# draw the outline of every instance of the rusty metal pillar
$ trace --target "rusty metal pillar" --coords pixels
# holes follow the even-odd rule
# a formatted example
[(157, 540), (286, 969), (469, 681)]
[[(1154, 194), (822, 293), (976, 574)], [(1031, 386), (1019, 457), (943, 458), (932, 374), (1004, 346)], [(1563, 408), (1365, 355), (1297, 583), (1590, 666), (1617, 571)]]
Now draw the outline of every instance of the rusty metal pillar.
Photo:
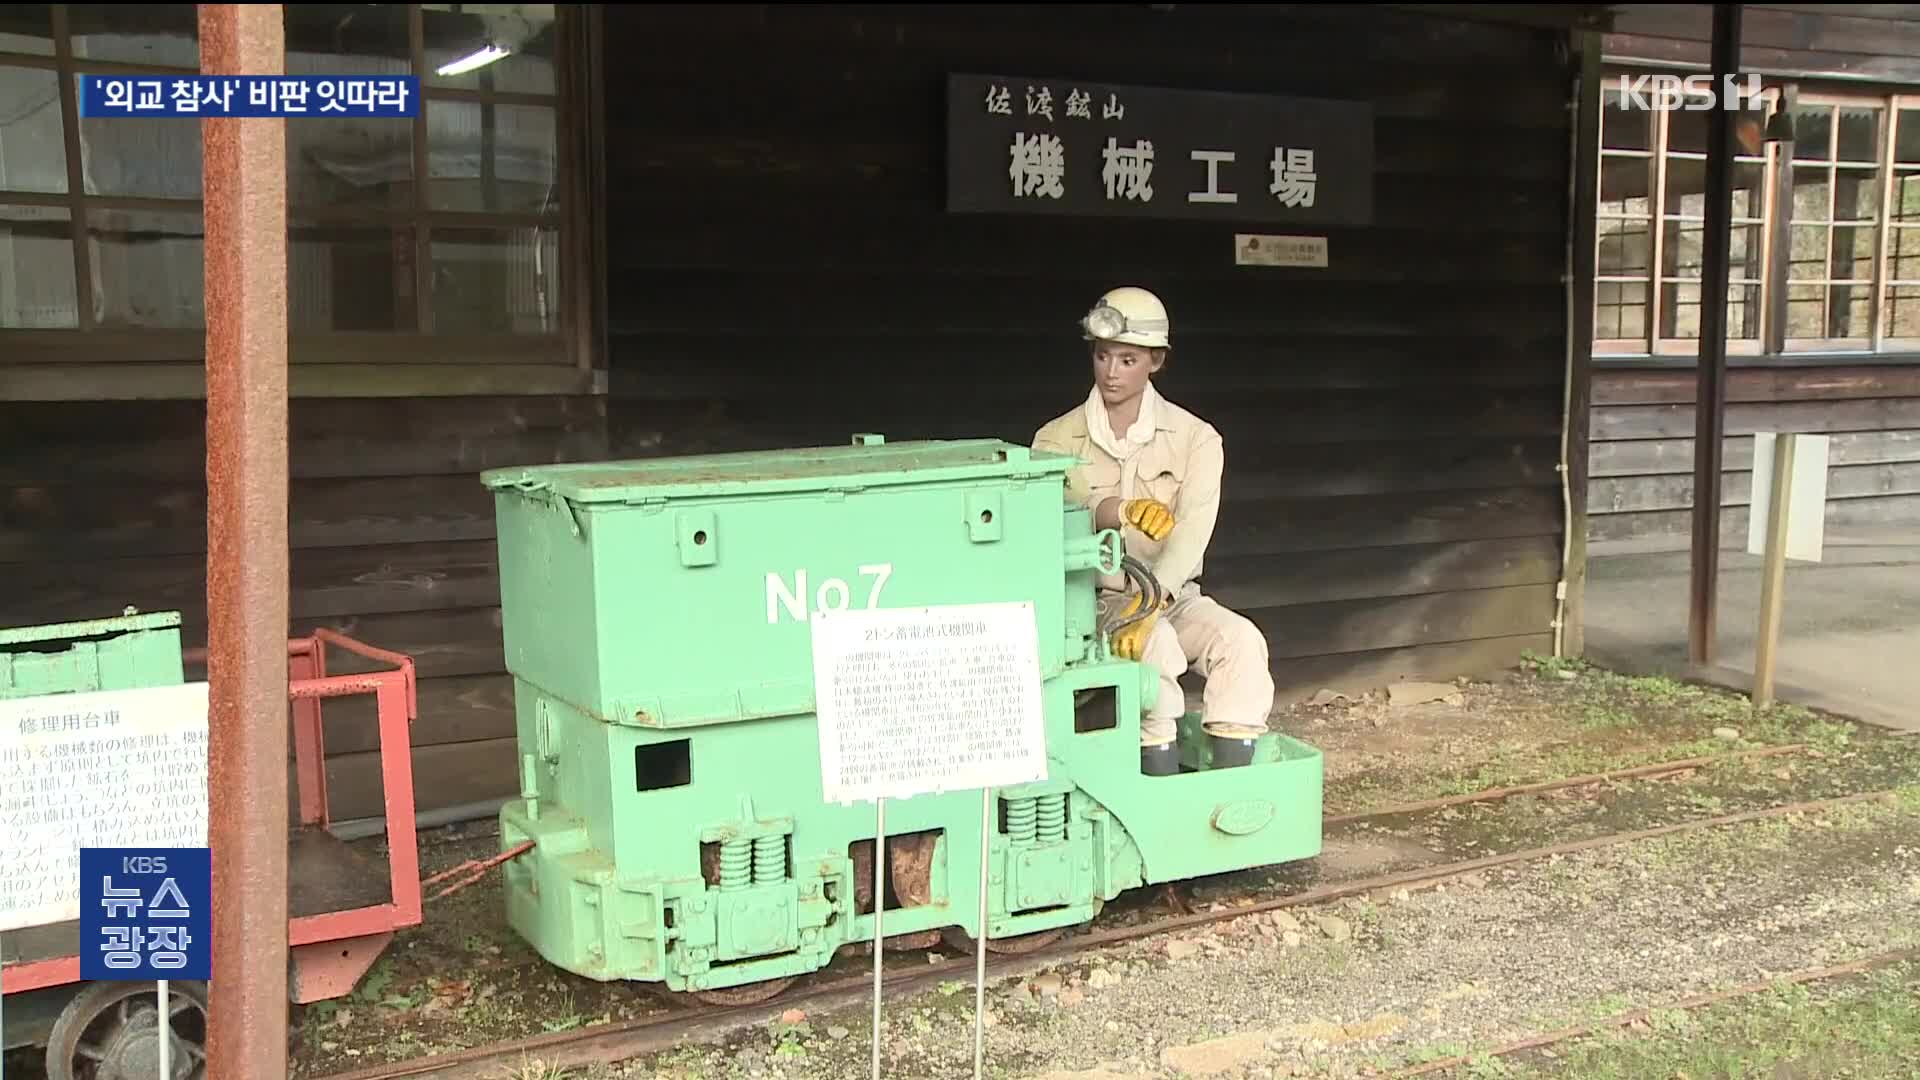
[[(212, 861), (212, 970), (207, 1048), (210, 1077), (258, 1080), (286, 1077), (288, 1052), (288, 513), (286, 245), (284, 120), (263, 118), (216, 118), (202, 120), (205, 222), (209, 675), (209, 837)], [(285, 71), (282, 5), (199, 5), (201, 69), (206, 74), (278, 75)]]
[(1696, 421), (1689, 632), (1689, 651), (1692, 664), (1703, 667), (1712, 664), (1716, 650), (1722, 466), (1724, 449), (1727, 354), (1726, 348), (1733, 161), (1733, 106), (1727, 92), (1737, 70), (1741, 46), (1741, 4), (1713, 5), (1712, 67), (1717, 107), (1708, 112), (1709, 144), (1706, 177), (1706, 219), (1703, 239), (1702, 302), (1697, 362)]

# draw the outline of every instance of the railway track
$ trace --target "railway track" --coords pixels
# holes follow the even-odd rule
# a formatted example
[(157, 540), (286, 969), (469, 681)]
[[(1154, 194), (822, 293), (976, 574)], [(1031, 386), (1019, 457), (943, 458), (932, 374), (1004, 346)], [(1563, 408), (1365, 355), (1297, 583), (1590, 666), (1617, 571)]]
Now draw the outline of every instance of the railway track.
[[(324, 1076), (317, 1080), (399, 1080), (423, 1076), (446, 1080), (498, 1080), (503, 1071), (535, 1058), (554, 1068), (622, 1060), (670, 1048), (691, 1039), (766, 1020), (798, 1006), (824, 1010), (857, 1003), (871, 996), (872, 972), (820, 978), (765, 1003), (727, 1007), (698, 1006), (572, 1031), (504, 1041), (459, 1052)], [(1375, 891), (1435, 883), (1481, 871), (1682, 833), (1825, 810), (1889, 797), (1892, 790), (1878, 790), (1834, 798), (1794, 803), (1332, 883), (1238, 907), (1166, 917), (1138, 924), (1075, 934), (1040, 949), (1018, 955), (989, 955), (988, 973), (1001, 975), (1050, 963), (1085, 951), (1284, 909), (1322, 904)], [(1678, 761), (1386, 807), (1326, 818), (1329, 826), (1557, 790), (1589, 787), (1614, 781), (1659, 778), (1730, 760), (1784, 755), (1806, 749), (1798, 744)], [(886, 973), (886, 996), (914, 994), (955, 978), (971, 980), (976, 960), (970, 956), (940, 957), (925, 965)]]

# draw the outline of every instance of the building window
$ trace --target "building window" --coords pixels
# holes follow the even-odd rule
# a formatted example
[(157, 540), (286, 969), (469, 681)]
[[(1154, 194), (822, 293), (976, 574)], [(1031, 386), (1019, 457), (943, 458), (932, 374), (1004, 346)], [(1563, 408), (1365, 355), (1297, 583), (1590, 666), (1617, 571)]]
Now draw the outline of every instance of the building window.
[[(566, 97), (561, 23), (573, 14), (554, 5), (285, 5), (286, 70), (291, 74), (417, 74), (423, 86), (422, 115), (411, 120), (355, 118), (287, 120), (288, 312), (294, 359), (411, 358), (407, 342), (459, 340), (529, 361), (574, 362), (560, 285), (574, 276), (561, 265), (578, 240), (563, 229), (574, 196), (560, 148)], [(199, 65), (195, 5), (13, 5), (0, 28), (0, 221), (0, 331), (30, 331), (37, 350), (136, 333), (143, 342), (204, 338), (201, 124), (173, 118), (78, 119), (77, 76), (89, 74), (193, 74)], [(490, 43), (508, 49), (506, 57), (469, 69), (458, 63)]]
[[(1920, 352), (1920, 99), (1817, 93), (1794, 86), (1788, 98), (1795, 132), (1789, 159), (1782, 144), (1763, 142), (1761, 118), (1745, 114), (1736, 128), (1726, 346), (1730, 355)], [(1598, 356), (1654, 356), (1689, 361), (1698, 354), (1709, 112), (1629, 108), (1618, 92), (1615, 72), (1603, 87), (1597, 232), (1594, 349)], [(1781, 107), (1780, 88), (1769, 88), (1769, 113)]]
[[(1616, 89), (1603, 89), (1596, 264), (1595, 352), (1602, 354), (1694, 355), (1700, 332), (1705, 229), (1708, 132), (1706, 112), (1679, 110), (1643, 110), (1627, 104)], [(1759, 353), (1769, 286), (1765, 273), (1768, 159), (1762, 146), (1741, 147), (1735, 161), (1727, 324), (1729, 352)]]

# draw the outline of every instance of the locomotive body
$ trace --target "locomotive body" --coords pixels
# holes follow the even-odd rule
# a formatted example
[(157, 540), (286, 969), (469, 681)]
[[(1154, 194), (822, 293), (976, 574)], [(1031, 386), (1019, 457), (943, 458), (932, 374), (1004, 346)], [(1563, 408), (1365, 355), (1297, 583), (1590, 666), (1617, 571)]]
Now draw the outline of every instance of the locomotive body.
[[(1090, 920), (1103, 902), (1132, 887), (1312, 857), (1320, 847), (1322, 760), (1316, 748), (1274, 732), (1260, 738), (1252, 765), (1212, 769), (1197, 715), (1181, 721), (1182, 773), (1153, 777), (1140, 773), (1139, 720), (1159, 685), (1151, 668), (1111, 656), (1098, 620), (1096, 585), (1121, 566), (1120, 537), (1063, 500), (1068, 458), (993, 440), (888, 444), (875, 435), (843, 447), (490, 470), (482, 479), (495, 492), (506, 662), (515, 684), (521, 796), (501, 809), (502, 851), (534, 843), (504, 868), (509, 923), (550, 962), (588, 978), (650, 981), (735, 1001), (775, 992), (790, 978), (823, 967), (843, 945), (873, 941), (877, 898), (888, 942), (962, 936), (1002, 947)], [(1035, 613), (1048, 757), (1047, 780), (996, 790), (988, 859), (988, 925), (978, 926), (982, 813), (977, 790), (887, 800), (884, 895), (873, 897), (874, 808), (824, 802), (814, 710), (810, 612), (1028, 601)]]

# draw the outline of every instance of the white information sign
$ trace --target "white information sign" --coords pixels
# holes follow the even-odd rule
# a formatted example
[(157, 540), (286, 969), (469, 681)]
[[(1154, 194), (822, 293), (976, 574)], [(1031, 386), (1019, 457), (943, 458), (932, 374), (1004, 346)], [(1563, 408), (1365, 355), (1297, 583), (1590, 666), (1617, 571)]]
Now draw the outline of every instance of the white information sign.
[(822, 775), (826, 801), (844, 803), (1012, 785), (1046, 779), (1046, 754), (1035, 614), (1030, 602), (1017, 603), (816, 612), (811, 627)]
[(81, 847), (203, 847), (207, 845), (208, 684), (197, 682), (158, 688), (50, 695), (0, 702), (0, 861), (0, 931), (78, 920), (80, 916), (79, 851)]
[[(1794, 561), (1820, 562), (1823, 553), (1830, 437), (1825, 435), (1791, 434), (1794, 446), (1786, 511), (1786, 557)], [(1780, 441), (1776, 433), (1755, 433), (1747, 552), (1765, 556), (1768, 524), (1771, 512), (1776, 454)]]

